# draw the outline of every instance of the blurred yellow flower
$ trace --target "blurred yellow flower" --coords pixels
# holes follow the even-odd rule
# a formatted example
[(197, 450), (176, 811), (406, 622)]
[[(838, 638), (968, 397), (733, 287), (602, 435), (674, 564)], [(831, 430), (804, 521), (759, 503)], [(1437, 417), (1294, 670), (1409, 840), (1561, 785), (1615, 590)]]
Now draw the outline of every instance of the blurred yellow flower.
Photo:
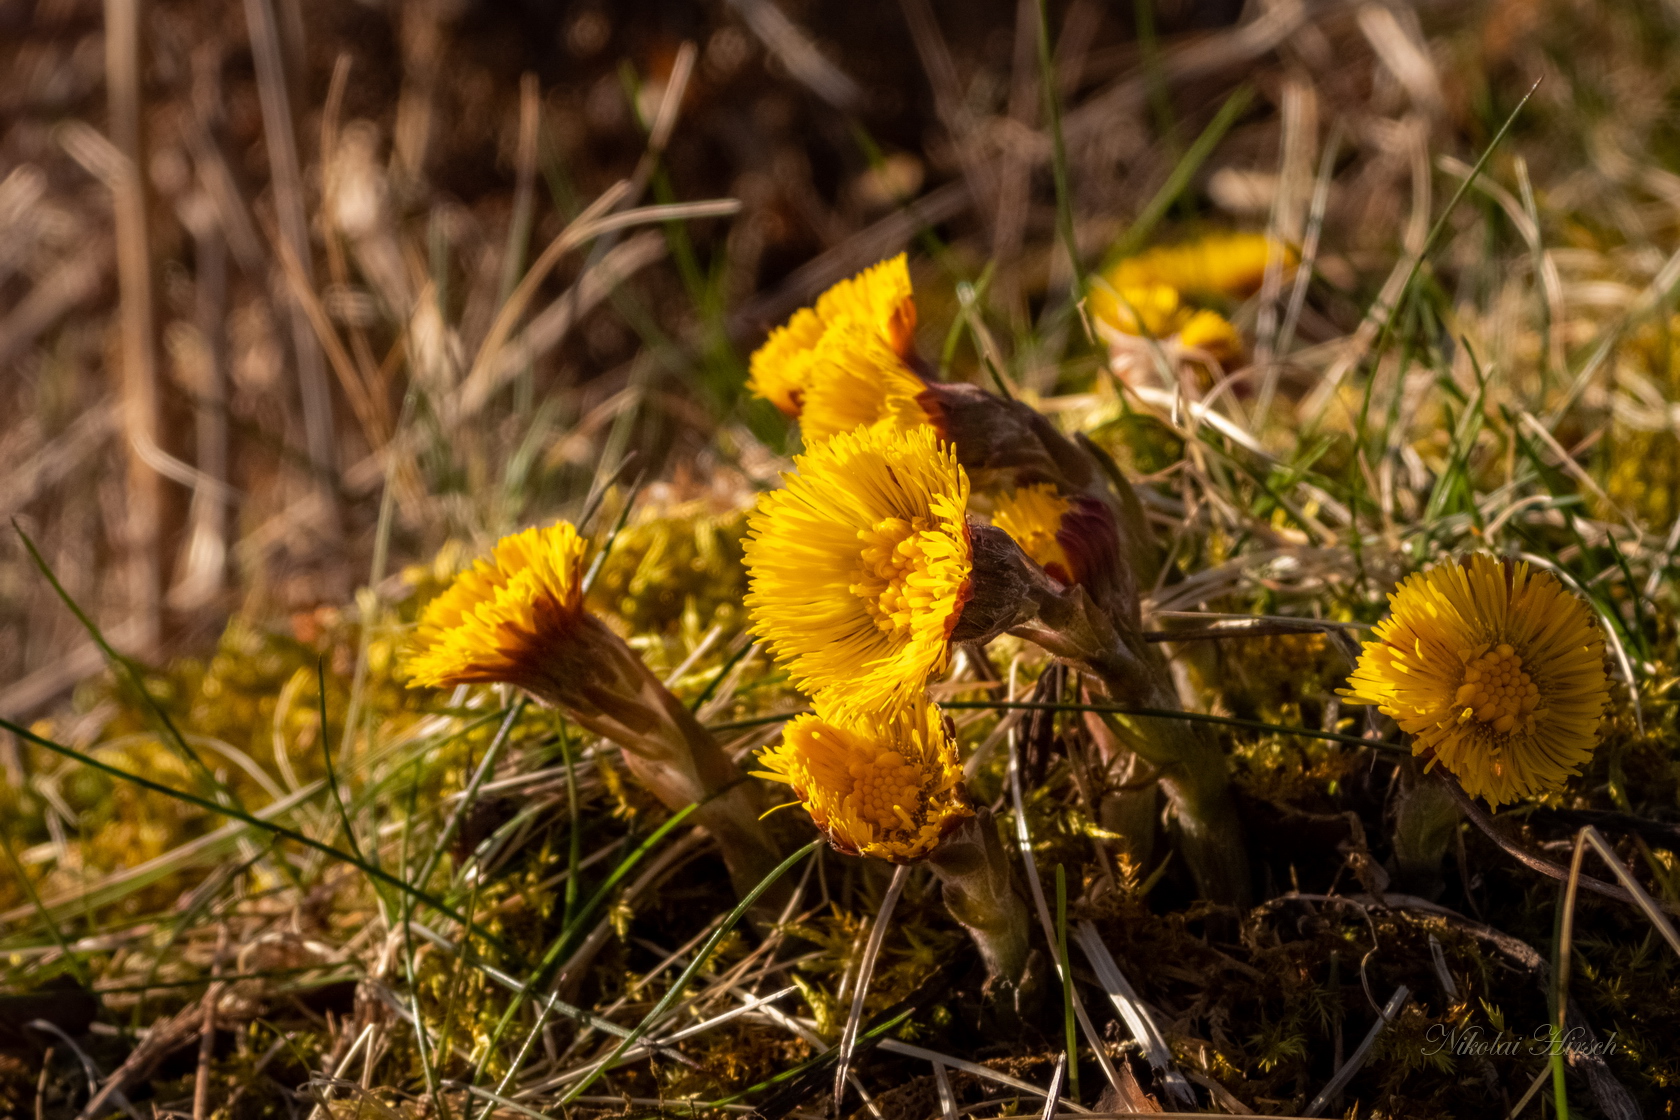
[(1008, 492), (996, 500), (992, 517), (993, 524), (1007, 532), (1028, 556), (1049, 574), (1064, 583), (1074, 582), (1070, 560), (1058, 537), (1063, 518), (1072, 504), (1050, 484), (1037, 484)]
[(1413, 753), (1439, 759), (1471, 795), (1484, 797), (1492, 806), (1560, 788), (1590, 757), (1597, 742), (1599, 720), (1608, 699), (1603, 638), (1587, 605), (1567, 591), (1552, 573), (1531, 570), (1528, 564), (1477, 554), (1460, 561), (1442, 563), (1407, 578), (1390, 598), (1392, 615), (1377, 627), (1342, 695), (1354, 704), (1375, 704), (1413, 736)]
[(961, 786), (962, 770), (953, 736), (937, 707), (923, 697), (888, 713), (849, 718), (836, 713), (831, 704), (819, 698), (816, 713), (799, 716), (786, 728), (782, 742), (760, 754), (757, 776), (788, 784), (834, 847), (842, 852), (902, 863), (925, 857), (963, 820), (973, 815)]
[(1232, 364), (1243, 355), (1243, 343), (1237, 328), (1229, 321), (1214, 311), (1204, 309), (1193, 312), (1177, 331), (1177, 341), (1184, 349), (1207, 353), (1225, 367)]
[(478, 560), (426, 607), (419, 624), (407, 662), (411, 687), (448, 687), (463, 683), (510, 682), (531, 691), (544, 691), (553, 649), (583, 614), (581, 576), (588, 543), (570, 523), (562, 521), (546, 528), (534, 527), (499, 541), (490, 560)]
[(1184, 298), (1190, 295), (1245, 297), (1260, 287), (1270, 258), (1279, 261), (1286, 277), (1299, 260), (1293, 249), (1260, 233), (1217, 234), (1176, 246), (1160, 247), (1123, 259), (1106, 270), (1092, 288), (1088, 303), (1092, 316), (1112, 335), (1145, 337), (1174, 343), (1185, 350), (1206, 354), (1224, 366), (1234, 363), (1244, 353), (1241, 338), (1234, 325), (1215, 311), (1191, 307)]
[(1161, 284), (1180, 293), (1211, 294), (1244, 298), (1260, 288), (1270, 258), (1279, 260), (1286, 276), (1299, 260), (1294, 248), (1258, 233), (1227, 233), (1210, 235), (1178, 245), (1157, 247), (1115, 263), (1103, 276), (1117, 290)]
[(1190, 351), (1200, 351), (1226, 366), (1242, 356), (1242, 340), (1235, 326), (1215, 311), (1185, 305), (1176, 289), (1160, 283), (1115, 287), (1105, 281), (1092, 285), (1087, 303), (1100, 331), (1112, 342), (1125, 343), (1135, 338), (1149, 338)]
[(1119, 285), (1104, 277), (1092, 286), (1088, 299), (1089, 311), (1100, 321), (1125, 334), (1144, 336), (1160, 339), (1173, 334), (1188, 317), (1189, 312), (1182, 307), (1179, 291), (1168, 285), (1153, 282)]
[(746, 600), (754, 630), (789, 671), (795, 685), (809, 692), (843, 687), (834, 705), (849, 712), (882, 710), (919, 694), (929, 674), (943, 671), (949, 659), (950, 634), (971, 591), (972, 553), (966, 518), (968, 479), (951, 450), (929, 426), (907, 431), (878, 427), (837, 435), (796, 459), (797, 474), (785, 475), (786, 488), (763, 495), (750, 519), (745, 553), (750, 587)]
[(927, 423), (928, 415), (916, 401), (925, 384), (904, 363), (877, 330), (863, 320), (843, 317), (828, 327), (813, 354), (800, 420), (803, 438), (810, 445), (862, 426), (883, 423), (900, 428), (912, 428)]
[(799, 309), (784, 326), (775, 329), (750, 359), (748, 389), (756, 395), (769, 401), (789, 416), (800, 416), (811, 381), (816, 350), (827, 329), (844, 319), (854, 320), (879, 338), (899, 358), (911, 353), (916, 316), (906, 255), (902, 253), (830, 288), (818, 298), (815, 309)]

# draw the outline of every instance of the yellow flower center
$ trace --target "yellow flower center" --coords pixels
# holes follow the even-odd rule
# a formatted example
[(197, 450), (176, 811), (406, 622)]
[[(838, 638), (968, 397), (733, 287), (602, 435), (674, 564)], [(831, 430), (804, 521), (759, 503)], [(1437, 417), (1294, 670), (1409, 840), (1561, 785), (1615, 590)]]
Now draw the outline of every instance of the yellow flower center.
[(927, 567), (927, 550), (924, 542), (938, 537), (931, 520), (919, 517), (911, 521), (900, 518), (888, 518), (878, 522), (872, 529), (858, 531), (858, 537), (863, 543), (860, 567), (853, 572), (850, 591), (864, 601), (865, 607), (880, 631), (894, 636), (910, 633), (915, 612), (931, 608), (938, 597), (938, 588), (918, 587), (916, 577)]
[(884, 750), (871, 759), (855, 758), (848, 761), (848, 771), (855, 784), (848, 800), (852, 809), (860, 818), (885, 831), (900, 829), (914, 830), (917, 826), (905, 807), (919, 808), (921, 775), (918, 769), (896, 751)]
[(1455, 704), (1465, 707), (1460, 719), (1473, 718), (1501, 734), (1509, 733), (1520, 724), (1525, 724), (1540, 702), (1539, 688), (1523, 670), (1521, 659), (1510, 644), (1503, 644), (1468, 661), (1462, 684), (1455, 695)]

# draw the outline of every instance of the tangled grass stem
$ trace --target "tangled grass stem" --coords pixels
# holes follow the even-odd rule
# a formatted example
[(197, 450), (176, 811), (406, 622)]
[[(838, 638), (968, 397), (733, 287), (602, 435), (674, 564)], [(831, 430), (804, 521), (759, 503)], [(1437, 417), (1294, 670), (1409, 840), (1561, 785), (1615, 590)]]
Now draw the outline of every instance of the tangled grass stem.
[(0, 718), (0, 727), (24, 740), (109, 775), (219, 815), (231, 818), (312, 849), (358, 869), (371, 878), (392, 887), (448, 917), (501, 952), (511, 952), (503, 941), (432, 894), (366, 861), (296, 830), (261, 818), (233, 806), (221, 805), (111, 765), (75, 749), (46, 738), (16, 723)]
[(585, 1091), (632, 1045), (641, 1039), (678, 999), (721, 942), (763, 894), (800, 860), (817, 851), (823, 841), (813, 840), (787, 857), (742, 899), (713, 933), (667, 992), (636, 1028), (622, 1038), (614, 1050), (557, 1102), (562, 1106), (570, 1103)]
[[(1559, 882), (1569, 882), (1572, 876), (1569, 869), (1527, 851), (1499, 832), (1492, 817), (1467, 793), (1453, 776), (1438, 768), (1434, 773), (1467, 818), (1502, 850), (1528, 868)], [(1641, 904), (1631, 891), (1581, 873), (1578, 877), (1580, 886), (1592, 892), (1636, 906)], [(1656, 904), (1672, 914), (1680, 914), (1680, 905), (1665, 901)]]
[[(1336, 732), (1200, 713), (1155, 708), (1061, 702), (1019, 701), (989, 701), (941, 701), (940, 707), (949, 710), (1003, 710), (1088, 712), (1178, 720), (1300, 736), (1405, 754), (1411, 753), (1404, 744), (1388, 740), (1370, 739)], [(706, 725), (712, 733), (744, 730), (793, 719), (808, 712), (809, 708), (795, 711)]]

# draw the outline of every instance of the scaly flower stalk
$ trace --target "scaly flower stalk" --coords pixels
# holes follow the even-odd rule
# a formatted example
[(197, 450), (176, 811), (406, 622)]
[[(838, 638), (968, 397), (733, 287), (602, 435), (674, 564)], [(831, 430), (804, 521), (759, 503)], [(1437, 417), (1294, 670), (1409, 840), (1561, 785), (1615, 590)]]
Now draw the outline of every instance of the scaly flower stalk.
[(700, 802), (694, 816), (717, 840), (738, 890), (749, 891), (777, 864), (780, 855), (761, 821), (758, 794), (712, 737), (621, 638), (583, 606), (582, 573), (589, 543), (567, 522), (503, 537), (488, 560), (478, 560), (424, 610), (407, 663), (411, 687), (445, 688), (465, 683), (508, 683), (553, 706), (566, 710), (581, 726), (621, 746), (627, 767), (666, 806), (675, 810)]
[(1400, 783), (1395, 805), (1392, 835), (1395, 873), (1394, 887), (1397, 891), (1433, 900), (1439, 896), (1444, 887), (1442, 864), (1452, 846), (1462, 816), (1451, 794), (1440, 782), (1427, 780), (1416, 760), (1407, 760), (1400, 773)]
[(762, 752), (755, 775), (788, 784), (836, 851), (899, 863), (926, 861), (942, 881), (947, 908), (975, 939), (998, 994), (1018, 987), (1027, 961), (1028, 914), (1013, 888), (1010, 865), (986, 813), (971, 806), (962, 785), (962, 771), (951, 726), (925, 695), (887, 713), (856, 715), (835, 704), (836, 691), (818, 696), (815, 714), (800, 715), (786, 727), (781, 744)]
[[(1224, 753), (1208, 726), (1168, 717), (1103, 713), (1102, 718), (1122, 745), (1156, 767), (1177, 829), (1179, 846), (1203, 896), (1214, 901), (1246, 906), (1251, 892), (1248, 862)], [(1144, 641), (1139, 630), (1117, 625), (1112, 615), (1099, 607), (1083, 586), (1064, 588), (1052, 584), (1033, 589), (1034, 616), (1010, 631), (1035, 642), (1059, 658), (1090, 673), (1105, 695), (1096, 698), (1120, 705), (1168, 711), (1181, 710), (1178, 696), (1161, 653)]]

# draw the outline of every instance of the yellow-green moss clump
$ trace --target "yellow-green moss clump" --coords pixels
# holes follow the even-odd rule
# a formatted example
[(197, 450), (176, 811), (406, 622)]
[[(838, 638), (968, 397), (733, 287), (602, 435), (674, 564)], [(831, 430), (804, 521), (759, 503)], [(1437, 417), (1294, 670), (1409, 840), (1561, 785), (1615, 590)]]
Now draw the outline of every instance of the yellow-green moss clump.
[(639, 635), (670, 635), (678, 631), (697, 637), (716, 625), (732, 635), (743, 623), (741, 603), (747, 587), (741, 552), (746, 516), (744, 508), (720, 508), (706, 499), (697, 499), (670, 505), (650, 504), (635, 513), (615, 541), (588, 595), (592, 609), (616, 616), (631, 633)]

